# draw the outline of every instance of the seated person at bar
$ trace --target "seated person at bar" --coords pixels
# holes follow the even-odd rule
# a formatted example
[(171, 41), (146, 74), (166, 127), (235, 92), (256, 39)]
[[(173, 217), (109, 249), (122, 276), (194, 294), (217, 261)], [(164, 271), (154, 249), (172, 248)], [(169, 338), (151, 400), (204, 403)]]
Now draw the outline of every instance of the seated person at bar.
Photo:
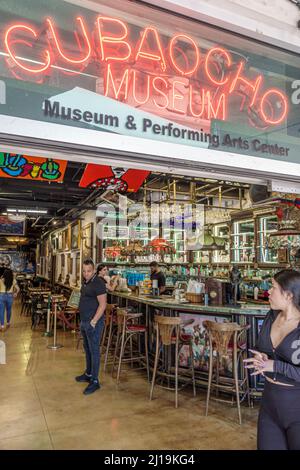
[(116, 288), (118, 284), (119, 277), (118, 275), (114, 276), (111, 278), (108, 274), (108, 270), (107, 266), (100, 264), (99, 264), (97, 268), (97, 276), (103, 279), (106, 285), (106, 288), (108, 292), (113, 292)]
[(163, 273), (160, 269), (159, 265), (156, 261), (152, 261), (150, 264), (151, 275), (150, 277), (151, 281), (156, 280), (158, 281), (158, 285), (159, 291), (160, 294), (166, 291), (166, 281), (165, 277)]

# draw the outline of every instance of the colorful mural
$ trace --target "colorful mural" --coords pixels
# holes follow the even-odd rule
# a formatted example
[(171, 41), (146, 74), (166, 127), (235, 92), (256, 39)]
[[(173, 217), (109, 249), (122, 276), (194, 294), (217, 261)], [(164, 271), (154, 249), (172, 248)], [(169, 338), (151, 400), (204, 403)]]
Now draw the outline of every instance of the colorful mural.
[[(210, 352), (208, 336), (202, 322), (206, 320), (214, 321), (222, 323), (231, 320), (225, 317), (215, 316), (217, 317), (209, 316), (202, 316), (194, 314), (190, 314), (180, 313), (180, 317), (182, 321), (181, 334), (192, 337), (192, 345), (194, 360), (194, 365), (195, 369), (207, 372), (209, 365), (209, 356)], [(187, 345), (183, 345), (179, 352), (179, 363), (181, 367), (190, 367), (190, 361), (189, 348)], [(223, 358), (220, 369), (220, 375), (231, 376), (232, 374), (232, 360), (230, 355), (229, 357)], [(216, 354), (214, 350), (213, 354), (214, 358)]]
[(0, 153), (0, 177), (9, 178), (18, 178), (39, 181), (45, 181), (62, 182), (63, 180), (67, 164), (67, 161), (49, 159), (18, 154), (4, 153)]
[(136, 192), (150, 173), (150, 171), (130, 169), (93, 164), (87, 164), (79, 185), (80, 187), (84, 187), (109, 189), (119, 193)]
[(20, 221), (18, 220), (14, 220), (13, 216), (4, 215), (0, 215), (0, 235), (24, 235), (25, 233), (25, 220)]
[(35, 263), (30, 254), (26, 252), (10, 251), (0, 251), (0, 266), (10, 266), (13, 271), (17, 273), (23, 272), (31, 274), (35, 272)]

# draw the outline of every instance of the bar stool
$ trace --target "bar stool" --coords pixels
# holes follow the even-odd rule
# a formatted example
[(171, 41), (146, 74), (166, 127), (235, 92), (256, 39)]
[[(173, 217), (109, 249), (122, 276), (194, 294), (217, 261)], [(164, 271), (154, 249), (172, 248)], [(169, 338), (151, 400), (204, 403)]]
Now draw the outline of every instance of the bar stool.
[[(209, 346), (210, 350), (209, 361), (209, 371), (207, 395), (205, 416), (207, 416), (211, 391), (211, 387), (215, 387), (217, 395), (219, 391), (228, 392), (236, 396), (236, 401), (238, 413), (239, 424), (242, 424), (240, 404), (247, 395), (248, 401), (250, 407), (249, 378), (247, 372), (243, 367), (242, 360), (245, 355), (247, 350), (246, 345), (246, 332), (250, 327), (250, 325), (242, 326), (235, 323), (220, 323), (207, 320), (202, 323), (207, 331), (209, 339)], [(227, 377), (220, 377), (220, 367), (225, 358), (229, 358), (232, 357), (232, 372), (233, 378)], [(217, 398), (213, 398), (217, 401), (228, 403), (233, 403), (228, 400)], [(212, 382), (213, 374), (214, 362), (216, 367), (215, 382)], [(238, 371), (238, 366), (240, 363), (241, 377), (239, 380)], [(214, 360), (214, 350), (217, 354)], [(242, 393), (242, 399), (239, 398)], [(229, 349), (233, 350), (230, 353)]]
[[(147, 365), (134, 370), (147, 369), (148, 382), (149, 380), (148, 342), (147, 329), (145, 325), (135, 323), (142, 317), (143, 313), (134, 313), (122, 308), (117, 308), (117, 336), (112, 371), (112, 376), (114, 372), (116, 360), (118, 360), (117, 383), (119, 385), (122, 363), (126, 363), (131, 362), (132, 367), (134, 362), (145, 360)], [(144, 335), (145, 354), (141, 354), (140, 350), (137, 351), (137, 355), (133, 355), (133, 339), (136, 338), (138, 343), (140, 336)], [(125, 357), (125, 350), (128, 340), (130, 343), (130, 357)]]
[(116, 312), (117, 304), (107, 304), (106, 311), (105, 323), (105, 327), (102, 338), (101, 343), (101, 349), (105, 347), (105, 354), (104, 365), (103, 369), (105, 373), (108, 362), (109, 353), (113, 348), (113, 337), (115, 332), (117, 328), (117, 323)]
[(156, 346), (155, 359), (150, 394), (150, 401), (153, 397), (153, 393), (157, 371), (160, 354), (163, 350), (162, 345), (164, 348), (175, 344), (175, 376), (168, 372), (163, 375), (169, 378), (175, 377), (175, 388), (165, 387), (161, 387), (166, 389), (175, 391), (175, 408), (178, 408), (178, 374), (179, 346), (184, 345), (188, 345), (190, 358), (192, 376), (191, 380), (193, 385), (193, 389), (194, 397), (196, 394), (194, 368), (194, 360), (192, 346), (192, 337), (185, 335), (181, 335), (180, 330), (181, 319), (178, 317), (168, 317), (155, 315), (154, 320), (155, 320), (156, 338)]

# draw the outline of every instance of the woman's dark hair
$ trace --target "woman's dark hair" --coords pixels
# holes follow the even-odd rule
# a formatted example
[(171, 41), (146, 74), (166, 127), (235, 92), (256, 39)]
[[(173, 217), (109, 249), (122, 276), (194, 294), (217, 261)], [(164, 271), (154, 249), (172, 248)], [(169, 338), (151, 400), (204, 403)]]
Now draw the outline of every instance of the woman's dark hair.
[(293, 296), (293, 303), (300, 311), (300, 272), (293, 270), (283, 270), (275, 274), (274, 279), (279, 285), (283, 291), (290, 292)]
[(97, 276), (98, 276), (101, 270), (107, 266), (103, 264), (99, 264), (97, 267), (96, 273), (97, 271)]
[(13, 283), (13, 279), (14, 279), (13, 275), (13, 271), (9, 268), (4, 270), (2, 277), (3, 278), (6, 291), (6, 292), (12, 287)]

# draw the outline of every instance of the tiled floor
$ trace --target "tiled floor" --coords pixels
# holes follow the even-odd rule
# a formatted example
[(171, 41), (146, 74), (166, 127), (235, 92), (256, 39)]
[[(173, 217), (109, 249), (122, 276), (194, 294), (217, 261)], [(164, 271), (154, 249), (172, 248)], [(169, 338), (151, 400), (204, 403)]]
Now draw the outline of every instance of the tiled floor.
[(243, 407), (243, 426), (237, 424), (236, 409), (224, 404), (212, 403), (209, 417), (204, 416), (205, 393), (199, 391), (195, 399), (189, 388), (180, 393), (179, 409), (173, 407), (173, 393), (157, 388), (154, 401), (149, 401), (149, 386), (142, 372), (125, 373), (118, 389), (109, 372), (101, 375), (102, 389), (89, 397), (82, 394), (85, 384), (77, 384), (73, 378), (84, 370), (84, 355), (81, 349), (76, 350), (76, 339), (72, 333), (58, 330), (58, 339), (65, 347), (56, 351), (47, 349), (47, 343), (53, 341), (42, 336), (42, 330), (32, 332), (28, 318), (19, 316), (17, 304), (14, 314), (12, 327), (0, 336), (5, 341), (7, 350), (7, 365), (0, 365), (0, 449), (178, 449), (256, 449), (256, 433), (257, 407), (250, 409)]

